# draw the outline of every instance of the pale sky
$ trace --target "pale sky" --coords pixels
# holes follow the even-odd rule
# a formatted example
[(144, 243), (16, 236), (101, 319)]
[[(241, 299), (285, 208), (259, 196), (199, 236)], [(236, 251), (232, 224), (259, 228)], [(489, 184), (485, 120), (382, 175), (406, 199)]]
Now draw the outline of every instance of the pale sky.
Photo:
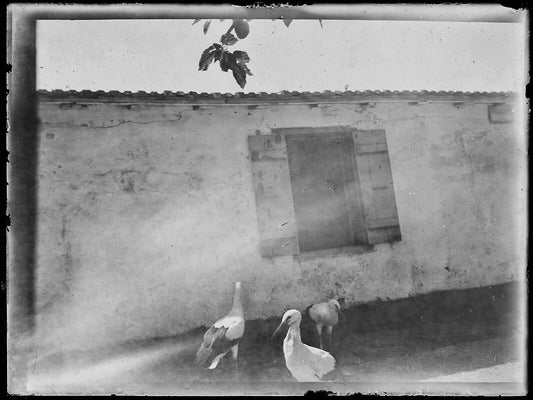
[(231, 50), (245, 50), (252, 59), (248, 65), (254, 75), (249, 77), (244, 91), (237, 85), (230, 71), (222, 73), (218, 63), (210, 65), (208, 72), (198, 71), (198, 61), (203, 50), (218, 40), (230, 25), (230, 21), (213, 20), (207, 35), (202, 32), (203, 21), (192, 26), (192, 20), (63, 20), (37, 21), (37, 89), (145, 91), (256, 92), (345, 90), (418, 90), (485, 91), (524, 91), (526, 65), (526, 26), (522, 23), (510, 23), (323, 20), (323, 29), (317, 20), (294, 20), (288, 29), (281, 20), (251, 20), (249, 37), (237, 42)]

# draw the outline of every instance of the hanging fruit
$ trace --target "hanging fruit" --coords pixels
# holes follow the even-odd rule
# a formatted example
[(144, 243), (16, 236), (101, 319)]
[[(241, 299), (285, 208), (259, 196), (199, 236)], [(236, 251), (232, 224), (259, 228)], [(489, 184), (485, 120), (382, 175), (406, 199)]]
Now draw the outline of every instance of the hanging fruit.
[(247, 37), (249, 33), (249, 25), (246, 21), (242, 20), (234, 20), (233, 24), (235, 31), (236, 34), (239, 39), (243, 39)]

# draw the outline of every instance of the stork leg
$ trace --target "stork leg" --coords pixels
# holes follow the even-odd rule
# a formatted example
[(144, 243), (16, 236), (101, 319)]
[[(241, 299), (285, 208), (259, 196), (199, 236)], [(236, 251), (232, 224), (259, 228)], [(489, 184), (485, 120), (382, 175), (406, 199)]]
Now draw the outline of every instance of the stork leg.
[(231, 348), (231, 351), (232, 357), (235, 362), (236, 367), (238, 368), (238, 344), (237, 344)]
[(331, 338), (333, 326), (327, 326), (327, 330), (328, 342), (328, 350), (331, 350), (332, 344), (332, 340)]
[(207, 368), (211, 370), (216, 368), (221, 359), (224, 357), (227, 352), (226, 353), (222, 353), (216, 356), (213, 360), (211, 364), (211, 365)]
[(322, 336), (322, 331), (323, 325), (320, 324), (316, 324), (316, 328), (319, 336), (320, 349), (323, 349)]
[(238, 344), (237, 344), (231, 348), (232, 357), (236, 362), (238, 355)]

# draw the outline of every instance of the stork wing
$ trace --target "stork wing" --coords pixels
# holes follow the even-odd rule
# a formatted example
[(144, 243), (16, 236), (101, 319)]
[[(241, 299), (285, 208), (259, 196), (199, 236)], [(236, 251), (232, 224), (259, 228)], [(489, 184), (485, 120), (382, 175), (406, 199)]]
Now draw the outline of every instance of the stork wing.
[(336, 361), (334, 357), (329, 353), (323, 350), (309, 346), (304, 344), (311, 354), (312, 356), (310, 357), (309, 364), (320, 378), (325, 374), (330, 373), (334, 369)]
[(230, 317), (225, 317), (217, 321), (213, 326), (215, 328), (227, 328), (225, 335), (227, 339), (231, 340), (235, 340), (239, 339), (243, 336), (244, 330), (244, 319), (240, 317), (236, 316)]
[(211, 326), (204, 335), (204, 340), (197, 353), (197, 363), (202, 364), (206, 362), (210, 357), (214, 357), (220, 354), (224, 354), (240, 340), (244, 332), (244, 319), (237, 317), (224, 317)]
[(320, 318), (321, 320), (321, 316), (320, 311), (317, 306), (318, 305), (314, 305), (308, 308), (308, 314), (311, 319), (317, 323), (321, 323)]
[(308, 309), (308, 314), (313, 321), (318, 324), (329, 325), (336, 325), (338, 321), (338, 316), (337, 312), (332, 310), (330, 306), (326, 303), (319, 303), (321, 304), (316, 304), (312, 306)]
[(225, 331), (222, 329), (215, 328), (214, 326), (211, 326), (204, 335), (203, 341), (198, 349), (196, 354), (196, 358), (195, 362), (200, 365), (204, 364), (213, 354), (213, 345), (219, 337), (224, 335)]
[(290, 365), (292, 366), (287, 365), (288, 369), (296, 380), (300, 382), (321, 382), (321, 377), (316, 372), (310, 365), (301, 364), (297, 366)]

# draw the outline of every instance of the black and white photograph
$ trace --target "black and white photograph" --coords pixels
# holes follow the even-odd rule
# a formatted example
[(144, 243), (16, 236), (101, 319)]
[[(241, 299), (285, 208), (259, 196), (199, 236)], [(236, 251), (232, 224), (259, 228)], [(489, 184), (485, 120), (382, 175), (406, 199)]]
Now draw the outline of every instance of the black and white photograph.
[(414, 5), (346, 4), (283, 5), (119, 4), (98, 5), (13, 3), (7, 6), (7, 284), (7, 386), (10, 395), (278, 396), (283, 395), (527, 395), (528, 128), (529, 11), (495, 4)]

